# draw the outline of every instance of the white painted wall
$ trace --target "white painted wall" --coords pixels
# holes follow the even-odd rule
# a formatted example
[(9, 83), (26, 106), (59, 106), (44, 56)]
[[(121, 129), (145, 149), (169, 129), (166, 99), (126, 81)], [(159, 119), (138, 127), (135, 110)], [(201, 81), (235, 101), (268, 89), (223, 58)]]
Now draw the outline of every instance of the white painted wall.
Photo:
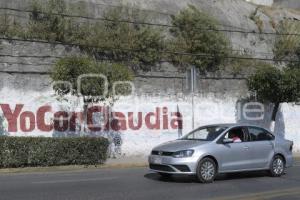
[[(191, 118), (191, 98), (181, 99), (171, 99), (160, 97), (154, 97), (150, 98), (142, 97), (136, 97), (132, 99), (125, 99), (118, 101), (115, 105), (114, 110), (124, 112), (124, 113), (131, 112), (137, 113), (138, 112), (146, 113), (155, 111), (155, 107), (168, 107), (169, 112), (176, 112), (178, 107), (183, 116), (183, 133), (186, 133), (192, 129)], [(122, 155), (126, 156), (147, 155), (153, 147), (163, 142), (178, 138), (178, 130), (174, 130), (170, 129), (166, 130), (149, 130), (144, 124), (141, 129), (137, 131), (128, 130), (121, 133), (121, 135), (123, 142), (121, 147)], [(217, 99), (210, 97), (195, 97), (195, 127), (216, 123), (231, 123), (236, 122), (237, 117), (236, 106), (237, 99), (233, 98), (221, 99)], [(67, 103), (63, 105), (58, 102), (50, 91), (42, 93), (32, 92), (24, 92), (5, 88), (0, 91), (1, 100), (0, 104), (9, 103), (13, 109), (16, 103), (23, 103), (25, 105), (23, 110), (36, 111), (38, 107), (46, 104), (51, 105), (54, 109), (58, 110), (62, 108), (80, 110), (80, 105)], [(300, 152), (300, 125), (299, 121), (300, 117), (300, 106), (288, 104), (283, 104), (278, 120), (279, 121), (276, 132), (281, 135), (285, 135), (286, 138), (294, 141), (295, 145), (295, 151)], [(24, 133), (20, 132), (16, 133), (10, 133), (11, 136), (44, 136), (51, 137), (53, 132), (41, 132), (37, 130), (29, 133)], [(52, 116), (47, 116), (49, 123)], [(266, 125), (269, 123), (264, 123), (261, 125)]]
[(254, 3), (260, 5), (265, 5), (269, 6), (273, 5), (274, 1), (272, 0), (245, 0), (248, 2)]

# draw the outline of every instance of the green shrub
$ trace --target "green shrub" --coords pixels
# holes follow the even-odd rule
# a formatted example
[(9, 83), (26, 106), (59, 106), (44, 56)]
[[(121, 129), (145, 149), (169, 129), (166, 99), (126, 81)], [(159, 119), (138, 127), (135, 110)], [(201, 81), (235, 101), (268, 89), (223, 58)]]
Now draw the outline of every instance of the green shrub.
[(64, 0), (48, 0), (44, 2), (38, 1), (33, 1), (31, 7), (32, 13), (30, 14), (30, 18), (29, 22), (27, 26), (27, 30), (26, 37), (35, 38), (51, 41), (58, 41), (62, 42), (67, 41), (67, 38), (71, 36), (71, 19), (62, 15), (67, 13), (67, 9), (66, 4)]
[[(156, 27), (140, 24), (140, 22), (145, 22), (147, 17), (139, 11), (127, 8), (128, 7), (120, 7), (116, 8), (111, 8), (105, 12), (103, 18), (108, 19), (90, 25), (85, 38), (81, 43), (83, 44), (82, 48), (88, 52), (96, 56), (100, 59), (106, 59), (125, 62), (130, 64), (130, 65), (139, 69), (150, 70), (150, 67), (158, 63), (162, 57), (160, 51), (164, 49), (164, 37), (161, 30)], [(127, 23), (123, 21), (135, 22), (139, 23)], [(84, 45), (90, 46), (88, 48)]]
[(103, 164), (107, 158), (108, 140), (104, 138), (44, 138), (22, 137), (8, 137), (2, 136), (0, 139), (0, 168), (16, 167), (43, 166), (75, 165), (90, 165)]
[(6, 14), (0, 16), (0, 35), (6, 36), (9, 37), (24, 37), (24, 30), (14, 17), (10, 16)]
[[(72, 88), (71, 95), (77, 95), (79, 88), (77, 88), (77, 80), (79, 76), (89, 74), (95, 74), (93, 75), (101, 74), (107, 77), (108, 84), (108, 88), (107, 95), (100, 98), (92, 96), (102, 96), (104, 93), (104, 80), (97, 77), (93, 78), (93, 77), (84, 79), (81, 83), (81, 92), (85, 97), (84, 101), (87, 103), (104, 101), (108, 99), (114, 100), (113, 91), (113, 84), (118, 81), (133, 81), (133, 74), (130, 69), (125, 66), (121, 64), (105, 62), (98, 62), (92, 58), (87, 56), (70, 56), (58, 60), (52, 71), (51, 77), (53, 81), (67, 81), (72, 84)], [(64, 95), (70, 92), (64, 85), (58, 85), (54, 90), (60, 95)], [(117, 90), (119, 95), (126, 95), (132, 91), (128, 91), (127, 85), (120, 85)]]
[(209, 15), (199, 10), (193, 6), (189, 6), (188, 8), (183, 10), (177, 15), (172, 17), (172, 25), (175, 27), (170, 29), (171, 34), (173, 38), (170, 42), (170, 50), (176, 52), (184, 52), (190, 54), (204, 54), (199, 56), (191, 55), (183, 55), (175, 54), (171, 56), (171, 60), (176, 64), (185, 68), (191, 65), (195, 66), (203, 72), (209, 71), (213, 71), (218, 70), (218, 68), (226, 59), (230, 51), (230, 46), (228, 40), (222, 32), (215, 31), (218, 25), (218, 21)]
[(298, 102), (300, 95), (300, 68), (285, 68), (281, 70), (273, 66), (267, 67), (268, 66), (258, 69), (256, 73), (249, 77), (248, 84), (249, 90), (256, 93), (258, 100), (262, 102), (268, 103), (272, 103), (275, 105), (272, 116), (272, 120), (275, 121), (277, 112), (280, 104), (285, 102), (290, 103)]
[(284, 20), (280, 22), (280, 23), (277, 30), (277, 33), (282, 34), (276, 36), (275, 43), (273, 50), (275, 58), (278, 59), (293, 59), (297, 53), (297, 49), (300, 49), (300, 37), (299, 35), (292, 35), (294, 32), (294, 34), (298, 34), (300, 31), (300, 24), (298, 21), (290, 20)]

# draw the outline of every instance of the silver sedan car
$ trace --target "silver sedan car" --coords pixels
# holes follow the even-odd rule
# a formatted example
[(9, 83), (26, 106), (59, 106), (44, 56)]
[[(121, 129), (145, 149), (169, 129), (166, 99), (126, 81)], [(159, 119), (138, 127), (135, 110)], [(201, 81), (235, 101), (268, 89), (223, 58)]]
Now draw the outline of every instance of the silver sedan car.
[(275, 137), (274, 134), (263, 128), (255, 126), (234, 124), (219, 124), (200, 127), (177, 140), (165, 143), (154, 148), (149, 157), (149, 166), (151, 170), (157, 172), (165, 177), (171, 176), (173, 174), (178, 174), (195, 175), (200, 182), (205, 183), (213, 182), (218, 173), (226, 173), (263, 170), (268, 170), (271, 176), (278, 177), (285, 173), (285, 168), (293, 166), (293, 158), (292, 154), (293, 146), (293, 142), (279, 137)]

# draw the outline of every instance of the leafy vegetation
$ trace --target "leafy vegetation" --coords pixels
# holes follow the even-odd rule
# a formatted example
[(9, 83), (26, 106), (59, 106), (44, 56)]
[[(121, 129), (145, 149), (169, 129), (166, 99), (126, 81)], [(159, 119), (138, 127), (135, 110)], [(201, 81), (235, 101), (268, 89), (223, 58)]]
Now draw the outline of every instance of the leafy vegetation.
[[(0, 19), (1, 26), (0, 30), (0, 34), (16, 37), (34, 39), (39, 39), (54, 42), (71, 43), (77, 46), (80, 46), (83, 51), (100, 60), (111, 60), (115, 62), (121, 62), (129, 64), (135, 69), (140, 69), (149, 70), (151, 66), (156, 65), (162, 58), (161, 52), (164, 48), (164, 36), (159, 28), (142, 24), (147, 17), (139, 11), (121, 7), (112, 8), (105, 12), (103, 16), (105, 20), (95, 21), (84, 20), (84, 24), (79, 18), (74, 18), (67, 16), (74, 12), (68, 10), (64, 0), (54, 0), (40, 1), (36, 0), (31, 3), (31, 11), (28, 23), (22, 26), (7, 17)], [(127, 23), (123, 21), (138, 22), (140, 23)]]
[(30, 15), (30, 18), (28, 26), (27, 35), (30, 37), (37, 38), (50, 41), (66, 41), (70, 34), (70, 26), (71, 20), (63, 16), (63, 14), (67, 14), (67, 10), (65, 2), (62, 0), (50, 0), (42, 3), (37, 1), (33, 1), (31, 6), (32, 12)]
[(104, 138), (89, 138), (85, 137), (77, 138), (46, 138), (38, 137), (40, 138), (22, 137), (10, 137), (0, 136), (0, 168), (19, 167), (53, 166), (66, 165), (90, 165), (103, 164), (107, 158), (107, 152), (109, 144), (108, 140)]
[(300, 23), (293, 20), (288, 20), (288, 19), (280, 22), (278, 26), (277, 33), (280, 34), (276, 38), (274, 47), (273, 51), (276, 59), (294, 59), (297, 54), (298, 49), (300, 49), (300, 36), (289, 34), (291, 33), (298, 34), (300, 31)]
[(267, 103), (273, 103), (274, 107), (272, 116), (272, 120), (275, 121), (277, 112), (280, 104), (285, 102), (287, 103), (298, 102), (300, 95), (300, 68), (290, 68), (288, 67), (282, 70), (276, 68), (272, 66), (268, 67), (259, 68), (256, 73), (250, 77), (249, 76), (248, 84), (250, 91), (255, 92), (257, 96), (259, 101)]
[[(152, 20), (148, 16), (137, 9), (131, 9), (127, 7), (118, 7), (107, 10), (102, 17), (105, 20), (89, 20), (70, 17), (68, 15), (73, 12), (72, 8), (66, 5), (65, 0), (49, 0), (45, 1), (33, 0), (30, 10), (31, 10), (28, 23), (21, 26), (14, 21), (10, 20), (1, 20), (6, 26), (5, 30), (0, 29), (0, 33), (23, 38), (40, 39), (48, 41), (69, 42), (80, 47), (86, 53), (98, 60), (108, 60), (129, 65), (135, 70), (139, 69), (150, 70), (150, 67), (159, 64), (161, 60), (169, 60), (185, 69), (193, 65), (197, 67), (203, 72), (217, 70), (219, 66), (223, 63), (230, 50), (230, 43), (223, 33), (214, 31), (218, 25), (217, 20), (205, 13), (191, 6), (183, 10), (177, 15), (172, 17), (172, 25), (177, 26), (170, 29), (171, 39), (165, 39), (166, 32), (155, 26), (150, 26), (146, 23)], [(198, 56), (167, 53), (170, 51), (191, 54), (199, 54)], [(83, 10), (81, 14), (86, 12)]]
[[(71, 83), (72, 87), (71, 92), (69, 89), (67, 85), (61, 84), (56, 85), (54, 89), (60, 95), (67, 95), (70, 91), (72, 95), (78, 96), (78, 91), (81, 91), (81, 93), (84, 97), (84, 103), (98, 102), (110, 100), (112, 104), (115, 99), (112, 88), (114, 83), (117, 81), (133, 81), (133, 74), (128, 68), (123, 65), (115, 63), (103, 62), (98, 62), (90, 57), (86, 56), (71, 56), (58, 60), (53, 69), (51, 76), (53, 81), (66, 81)], [(117, 91), (119, 95), (125, 95), (130, 92), (128, 86), (129, 85), (120, 85)], [(83, 78), (81, 84), (81, 88), (78, 88), (78, 78), (83, 75), (93, 75), (90, 77)], [(101, 74), (105, 76), (107, 80), (107, 84), (108, 90), (105, 95), (105, 80), (101, 77), (93, 76)]]
[[(138, 11), (127, 9), (129, 8), (116, 8), (108, 10), (104, 15), (105, 20), (92, 25), (87, 33), (85, 41), (83, 41), (83, 49), (86, 44), (87, 46), (86, 51), (94, 54), (99, 59), (107, 59), (117, 61), (122, 61), (126, 63), (130, 63), (131, 66), (135, 68), (142, 68), (149, 71), (149, 67), (154, 65), (159, 62), (162, 58), (161, 52), (164, 48), (164, 37), (161, 30), (158, 28), (141, 24), (144, 22), (146, 17)], [(128, 21), (134, 23), (127, 23), (123, 21)], [(96, 48), (90, 48), (90, 46), (96, 46)]]
[[(176, 52), (184, 52), (188, 55), (171, 54), (171, 58), (174, 63), (186, 68), (191, 65), (196, 66), (201, 72), (212, 71), (217, 70), (221, 63), (225, 61), (225, 57), (229, 55), (230, 46), (229, 42), (223, 33), (216, 31), (212, 31), (217, 29), (218, 22), (214, 18), (203, 12), (198, 10), (193, 6), (189, 6), (188, 8), (183, 10), (177, 15), (172, 17), (172, 25), (176, 27), (169, 30), (173, 38), (170, 42), (170, 50)], [(196, 54), (199, 56), (191, 55), (187, 54)]]
[(11, 37), (19, 37), (24, 34), (22, 28), (18, 22), (13, 17), (6, 15), (8, 14), (3, 14), (5, 15), (0, 16), (0, 35)]

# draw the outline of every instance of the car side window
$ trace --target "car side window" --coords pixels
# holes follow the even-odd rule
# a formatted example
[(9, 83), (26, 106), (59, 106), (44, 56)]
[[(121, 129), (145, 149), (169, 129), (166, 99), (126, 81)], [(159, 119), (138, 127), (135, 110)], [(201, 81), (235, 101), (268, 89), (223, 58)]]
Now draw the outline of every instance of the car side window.
[(260, 128), (253, 127), (249, 127), (248, 130), (250, 137), (251, 141), (269, 141), (274, 139), (274, 136), (265, 130)]
[(247, 134), (245, 134), (245, 131), (243, 127), (237, 127), (239, 128), (234, 128), (230, 130), (225, 134), (224, 139), (233, 139), (234, 143), (243, 142), (244, 142), (248, 141), (247, 136)]

